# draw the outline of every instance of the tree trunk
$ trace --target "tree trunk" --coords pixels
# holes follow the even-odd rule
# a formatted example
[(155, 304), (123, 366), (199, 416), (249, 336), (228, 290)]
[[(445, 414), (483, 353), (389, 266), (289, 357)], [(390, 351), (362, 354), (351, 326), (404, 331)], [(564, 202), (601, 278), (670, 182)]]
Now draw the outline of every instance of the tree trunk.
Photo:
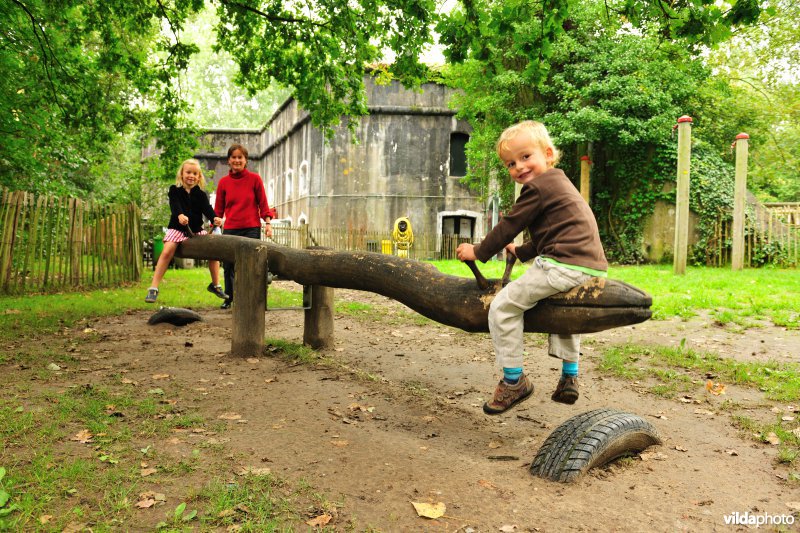
[[(293, 249), (266, 242), (232, 236), (197, 236), (180, 244), (176, 256), (235, 261), (235, 248), (240, 245), (253, 248), (264, 247), (268, 252), (268, 267), (270, 272), (304, 285), (313, 285), (369, 291), (395, 299), (434, 321), (470, 332), (488, 332), (488, 306), (501, 287), (501, 280), (492, 280), (487, 290), (479, 289), (475, 280), (443, 274), (430, 264), (372, 252)], [(525, 331), (561, 334), (590, 333), (642, 322), (650, 318), (652, 298), (644, 292), (623, 282), (604, 278), (593, 278), (586, 283), (570, 291), (547, 298), (525, 313)]]

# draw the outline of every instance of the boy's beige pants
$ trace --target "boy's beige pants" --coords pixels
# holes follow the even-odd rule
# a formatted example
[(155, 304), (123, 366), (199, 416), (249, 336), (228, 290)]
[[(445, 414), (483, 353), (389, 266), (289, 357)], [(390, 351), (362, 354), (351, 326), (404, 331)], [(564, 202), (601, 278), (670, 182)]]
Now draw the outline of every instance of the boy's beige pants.
[[(568, 291), (588, 280), (591, 276), (582, 272), (555, 265), (536, 256), (531, 266), (522, 276), (502, 289), (491, 303), (488, 318), (489, 327), (496, 355), (496, 360), (499, 368), (523, 368), (523, 316), (525, 311), (533, 307), (541, 300), (556, 293)], [(580, 335), (562, 335), (550, 334), (548, 354), (569, 362), (578, 362), (580, 354)]]

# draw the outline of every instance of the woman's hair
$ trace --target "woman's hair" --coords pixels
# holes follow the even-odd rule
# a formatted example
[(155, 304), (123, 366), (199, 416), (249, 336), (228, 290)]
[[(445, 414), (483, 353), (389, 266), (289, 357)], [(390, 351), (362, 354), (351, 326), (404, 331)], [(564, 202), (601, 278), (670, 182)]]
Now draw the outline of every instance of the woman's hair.
[(235, 150), (239, 150), (243, 155), (246, 160), (248, 157), (248, 151), (243, 145), (236, 143), (230, 146), (227, 152), (227, 157), (230, 158)]
[(531, 141), (538, 145), (544, 152), (549, 147), (552, 151), (553, 155), (552, 166), (555, 166), (559, 161), (561, 155), (558, 149), (554, 145), (545, 126), (541, 123), (536, 121), (528, 120), (514, 125), (504, 130), (497, 141), (496, 148), (498, 154), (502, 159), (502, 152), (506, 150), (508, 141), (515, 138), (520, 135), (528, 135)]
[(176, 175), (176, 187), (183, 187), (184, 184), (182, 179), (182, 175), (184, 167), (188, 164), (194, 165), (198, 167), (199, 171), (199, 178), (197, 186), (204, 190), (205, 184), (205, 180), (202, 167), (200, 163), (197, 159), (192, 158), (184, 161), (179, 168)]

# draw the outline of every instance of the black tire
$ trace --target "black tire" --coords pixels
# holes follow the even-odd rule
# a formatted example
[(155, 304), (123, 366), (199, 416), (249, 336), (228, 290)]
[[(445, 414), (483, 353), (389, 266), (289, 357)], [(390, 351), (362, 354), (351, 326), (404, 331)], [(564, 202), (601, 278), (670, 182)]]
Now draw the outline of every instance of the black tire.
[(202, 317), (197, 313), (189, 309), (170, 307), (163, 307), (151, 316), (148, 321), (148, 325), (153, 325), (166, 322), (178, 326), (183, 326), (197, 321), (201, 321)]
[(555, 481), (564, 482), (572, 482), (592, 468), (604, 465), (622, 456), (638, 453), (652, 445), (661, 444), (661, 440), (655, 428), (648, 422), (636, 415), (609, 408), (601, 408), (574, 416), (557, 427), (544, 442), (532, 462), (530, 468), (531, 474)]

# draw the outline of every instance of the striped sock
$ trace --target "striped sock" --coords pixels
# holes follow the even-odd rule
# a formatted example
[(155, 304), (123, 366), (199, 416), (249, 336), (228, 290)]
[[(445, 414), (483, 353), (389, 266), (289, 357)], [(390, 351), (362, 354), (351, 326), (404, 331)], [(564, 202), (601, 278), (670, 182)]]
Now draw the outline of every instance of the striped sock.
[(570, 376), (574, 377), (578, 375), (578, 362), (574, 362), (562, 361), (562, 375), (566, 376)]
[(509, 368), (505, 368), (504, 366), (503, 371), (504, 377), (504, 381), (509, 384), (517, 384), (523, 372), (523, 367)]

